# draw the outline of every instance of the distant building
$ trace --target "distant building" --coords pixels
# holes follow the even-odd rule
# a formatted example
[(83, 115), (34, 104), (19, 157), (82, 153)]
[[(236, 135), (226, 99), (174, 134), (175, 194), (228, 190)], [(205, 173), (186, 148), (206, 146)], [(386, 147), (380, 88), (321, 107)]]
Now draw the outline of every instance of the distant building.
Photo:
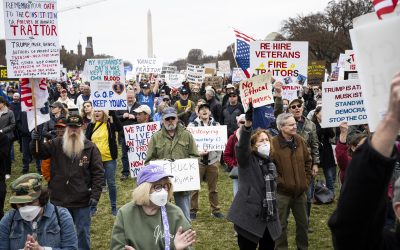
[(87, 37), (87, 43), (86, 47), (85, 56), (86, 58), (90, 58), (94, 57), (93, 45), (92, 38), (93, 37)]
[(81, 59), (83, 55), (82, 54), (82, 46), (80, 42), (80, 40), (77, 46), (78, 54), (79, 59), (80, 57)]

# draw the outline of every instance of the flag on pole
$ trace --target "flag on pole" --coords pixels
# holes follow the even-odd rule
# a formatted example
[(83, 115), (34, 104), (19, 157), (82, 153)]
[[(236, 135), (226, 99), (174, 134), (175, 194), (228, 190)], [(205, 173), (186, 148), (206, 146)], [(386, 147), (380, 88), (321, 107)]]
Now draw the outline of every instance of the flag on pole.
[(235, 29), (234, 28), (234, 32), (236, 37), (236, 42), (235, 59), (240, 68), (242, 69), (245, 74), (247, 78), (250, 78), (250, 74), (247, 70), (250, 66), (250, 43), (251, 41), (255, 41), (255, 39)]
[(374, 6), (374, 8), (379, 19), (383, 19), (380, 17), (384, 14), (388, 14), (393, 12), (397, 6), (398, 0), (373, 0), (372, 2)]

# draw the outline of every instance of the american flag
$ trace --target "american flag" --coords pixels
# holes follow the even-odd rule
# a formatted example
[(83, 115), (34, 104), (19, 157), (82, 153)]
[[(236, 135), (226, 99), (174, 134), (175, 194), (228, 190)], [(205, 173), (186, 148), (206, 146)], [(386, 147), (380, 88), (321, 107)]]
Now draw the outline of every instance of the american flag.
[(392, 13), (395, 9), (397, 5), (398, 1), (399, 0), (373, 0), (372, 2), (374, 6), (376, 13), (379, 19), (383, 19), (380, 17), (384, 14)]
[(234, 32), (236, 37), (236, 42), (235, 59), (240, 68), (242, 69), (245, 74), (247, 78), (250, 78), (250, 74), (247, 70), (250, 66), (250, 43), (251, 41), (255, 41), (255, 39), (235, 29), (234, 28)]

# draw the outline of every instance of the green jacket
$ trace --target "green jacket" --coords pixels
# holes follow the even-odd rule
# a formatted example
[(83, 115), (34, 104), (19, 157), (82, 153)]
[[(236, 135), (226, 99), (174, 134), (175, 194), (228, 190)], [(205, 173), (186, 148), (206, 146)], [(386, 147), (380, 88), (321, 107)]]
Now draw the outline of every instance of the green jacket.
[[(144, 250), (149, 249), (160, 250), (164, 250), (165, 248), (164, 230), (160, 210), (157, 214), (149, 216), (143, 211), (142, 207), (130, 202), (119, 209), (113, 228), (110, 249), (113, 250), (123, 250), (125, 245), (131, 246), (137, 250)], [(179, 227), (182, 226), (184, 232), (191, 227), (189, 222), (184, 215), (180, 208), (168, 202), (166, 206), (170, 235), (170, 250), (175, 249), (174, 240), (175, 235)], [(192, 249), (191, 247), (186, 249)]]
[(160, 131), (153, 134), (148, 145), (147, 156), (145, 162), (145, 166), (152, 160), (173, 159), (177, 159), (194, 158), (199, 156), (199, 155), (195, 141), (191, 133), (181, 126), (177, 125), (175, 136), (171, 138), (164, 126)]

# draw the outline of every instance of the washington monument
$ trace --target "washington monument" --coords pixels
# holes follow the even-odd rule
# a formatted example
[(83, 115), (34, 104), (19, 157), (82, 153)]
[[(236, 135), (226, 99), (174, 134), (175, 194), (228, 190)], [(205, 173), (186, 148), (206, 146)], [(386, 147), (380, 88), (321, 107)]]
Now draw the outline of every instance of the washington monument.
[(147, 15), (147, 43), (148, 49), (147, 47), (148, 58), (152, 58), (154, 57), (153, 50), (153, 46), (152, 29), (152, 23), (151, 12), (149, 8)]

